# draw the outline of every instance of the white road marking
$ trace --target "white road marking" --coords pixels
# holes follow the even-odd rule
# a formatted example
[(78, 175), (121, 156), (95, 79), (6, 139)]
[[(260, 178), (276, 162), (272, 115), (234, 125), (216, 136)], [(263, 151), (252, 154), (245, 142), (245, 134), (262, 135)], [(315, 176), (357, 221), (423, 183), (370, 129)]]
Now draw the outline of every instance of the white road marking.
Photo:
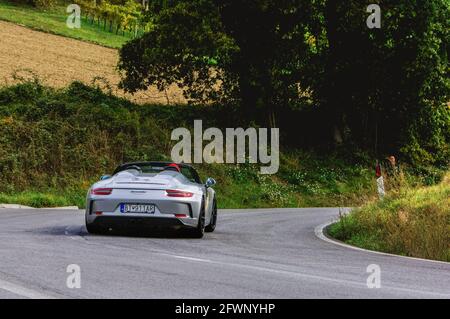
[(330, 238), (324, 234), (325, 227), (326, 228), (337, 221), (336, 220), (317, 226), (315, 229), (315, 235), (322, 240), (332, 244), (362, 252), (379, 255), (406, 259), (418, 261), (432, 263), (445, 265), (449, 266), (450, 264), (448, 262), (425, 259), (415, 257), (411, 257), (392, 254), (381, 252), (369, 250), (363, 248), (357, 247), (350, 245), (344, 243)]
[(7, 291), (16, 295), (32, 299), (53, 299), (55, 298), (51, 296), (22, 286), (9, 282), (0, 279), (0, 289)]
[(172, 255), (165, 253), (157, 253), (159, 254), (163, 254), (163, 255), (179, 259), (194, 261), (201, 262), (214, 263), (214, 261), (209, 260), (205, 259), (190, 257), (176, 255)]

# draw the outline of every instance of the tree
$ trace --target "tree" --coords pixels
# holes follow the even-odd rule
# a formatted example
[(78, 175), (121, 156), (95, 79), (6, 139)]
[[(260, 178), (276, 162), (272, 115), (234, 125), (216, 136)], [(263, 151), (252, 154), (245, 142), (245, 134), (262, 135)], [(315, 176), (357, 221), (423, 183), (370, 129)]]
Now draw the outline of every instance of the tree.
[(369, 29), (366, 25), (366, 8), (370, 1), (363, 5), (358, 0), (351, 0), (343, 2), (327, 1), (325, 13), (325, 26), (329, 43), (326, 53), (326, 62), (324, 83), (319, 94), (323, 99), (323, 114), (330, 128), (338, 127), (340, 132), (346, 132), (346, 138), (356, 144), (382, 153), (395, 152), (402, 148), (405, 153), (416, 160), (420, 157), (429, 162), (442, 162), (448, 155), (448, 147), (450, 128), (450, 113), (446, 103), (450, 100), (449, 70), (448, 57), (450, 40), (448, 26), (450, 9), (448, 1), (442, 0), (421, 1), (391, 0), (378, 1), (382, 11), (382, 22), (381, 29)]
[[(313, 114), (314, 123), (307, 123), (317, 131), (327, 132), (319, 142), (323, 145), (332, 145), (333, 140), (353, 145), (380, 154), (402, 152), (412, 160), (445, 163), (449, 157), (450, 111), (446, 103), (450, 100), (449, 61), (449, 39), (450, 3), (446, 0), (365, 0), (336, 1), (332, 0), (241, 0), (162, 0), (152, 2), (146, 17), (152, 27), (143, 37), (130, 42), (121, 49), (119, 68), (123, 73), (122, 87), (131, 93), (155, 84), (162, 90), (174, 82), (184, 89), (186, 97), (195, 102), (215, 102), (238, 105), (242, 120), (273, 126), (294, 121), (288, 134), (298, 136), (301, 130), (292, 118), (294, 110), (304, 110), (294, 116)], [(367, 27), (367, 6), (377, 1), (382, 11), (380, 30)]]
[(14, 3), (31, 5), (38, 8), (42, 8), (45, 9), (54, 7), (57, 3), (57, 0), (11, 0), (10, 2)]
[(308, 79), (305, 72), (312, 49), (311, 38), (313, 38), (314, 6), (315, 1), (276, 1), (260, 0), (256, 1), (208, 0), (192, 1), (184, 0), (175, 2), (167, 1), (153, 4), (148, 14), (154, 28), (141, 38), (131, 42), (123, 47), (120, 53), (121, 58), (119, 68), (126, 74), (121, 84), (126, 90), (133, 92), (153, 84), (163, 89), (174, 82), (185, 90), (186, 97), (195, 102), (213, 102), (239, 103), (244, 116), (247, 120), (266, 121), (275, 126), (275, 112), (284, 107), (297, 104), (301, 96), (299, 85), (304, 79), (303, 87), (308, 88)]
[(151, 7), (147, 14), (147, 18), (152, 26), (150, 31), (140, 38), (130, 42), (120, 50), (120, 58), (119, 69), (124, 72), (125, 76), (121, 84), (127, 91), (132, 92), (145, 89), (150, 85), (156, 85), (161, 90), (174, 83), (185, 89), (186, 97), (194, 101), (217, 100), (221, 95), (230, 95), (224, 90), (216, 91), (213, 87), (223, 80), (227, 84), (229, 75), (222, 72), (220, 67), (226, 65), (229, 58), (237, 49), (232, 42), (222, 31), (217, 9), (211, 1), (200, 0), (202, 1), (177, 1), (173, 3), (169, 1), (153, 2)]

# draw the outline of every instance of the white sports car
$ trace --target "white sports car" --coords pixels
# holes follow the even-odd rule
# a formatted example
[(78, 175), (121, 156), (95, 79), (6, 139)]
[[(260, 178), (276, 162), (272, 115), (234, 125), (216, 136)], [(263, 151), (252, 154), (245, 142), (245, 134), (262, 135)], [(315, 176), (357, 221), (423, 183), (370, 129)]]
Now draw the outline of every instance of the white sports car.
[(195, 169), (189, 165), (183, 164), (156, 162), (141, 162), (139, 163), (129, 163), (119, 166), (112, 175), (102, 176), (100, 181), (94, 184), (88, 191), (86, 206), (86, 227), (89, 233), (100, 233), (105, 230), (122, 227), (131, 228), (154, 227), (169, 227), (177, 229), (187, 229), (195, 238), (202, 238), (205, 232), (214, 232), (217, 221), (217, 205), (215, 192), (212, 187), (216, 183), (214, 179), (208, 178), (204, 184)]

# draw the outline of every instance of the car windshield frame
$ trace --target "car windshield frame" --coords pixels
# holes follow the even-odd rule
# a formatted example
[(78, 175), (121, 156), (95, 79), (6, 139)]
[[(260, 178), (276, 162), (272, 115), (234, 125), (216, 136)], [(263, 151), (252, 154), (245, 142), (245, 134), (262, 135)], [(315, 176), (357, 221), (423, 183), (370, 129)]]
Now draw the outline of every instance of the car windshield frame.
[[(144, 168), (142, 170), (143, 174), (157, 174), (163, 172), (165, 167), (174, 163), (170, 162), (136, 162), (134, 163), (126, 163), (121, 165), (116, 168), (113, 174), (114, 175), (127, 170), (133, 169), (133, 166), (136, 166), (140, 168)], [(176, 164), (183, 168), (188, 169), (192, 174), (195, 180), (194, 182), (198, 184), (203, 184), (198, 173), (192, 166), (184, 164)], [(148, 167), (154, 170), (146, 170), (145, 167)], [(181, 172), (180, 173), (189, 180), (191, 180)]]

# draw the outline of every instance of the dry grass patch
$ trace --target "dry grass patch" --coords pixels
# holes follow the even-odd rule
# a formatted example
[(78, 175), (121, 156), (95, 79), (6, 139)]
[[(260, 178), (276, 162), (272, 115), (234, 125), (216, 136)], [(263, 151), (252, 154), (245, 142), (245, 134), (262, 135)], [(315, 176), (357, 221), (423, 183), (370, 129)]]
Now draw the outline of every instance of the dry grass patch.
[(99, 77), (106, 80), (110, 85), (113, 94), (140, 104), (146, 103), (177, 104), (182, 104), (186, 103), (181, 90), (175, 86), (161, 93), (156, 87), (152, 87), (145, 91), (133, 95), (125, 93), (117, 87), (120, 77), (116, 67), (118, 60), (118, 50), (109, 48), (52, 34), (36, 31), (8, 22), (0, 21), (0, 57), (0, 85), (9, 85), (15, 82), (13, 75), (16, 71), (25, 70), (30, 71), (37, 75), (47, 85), (59, 88), (65, 87), (74, 81), (80, 81), (90, 85), (94, 79)]

